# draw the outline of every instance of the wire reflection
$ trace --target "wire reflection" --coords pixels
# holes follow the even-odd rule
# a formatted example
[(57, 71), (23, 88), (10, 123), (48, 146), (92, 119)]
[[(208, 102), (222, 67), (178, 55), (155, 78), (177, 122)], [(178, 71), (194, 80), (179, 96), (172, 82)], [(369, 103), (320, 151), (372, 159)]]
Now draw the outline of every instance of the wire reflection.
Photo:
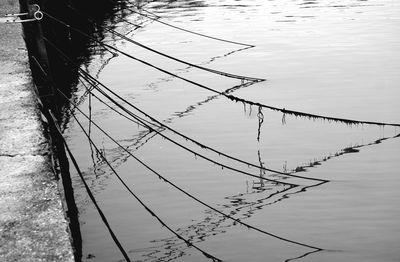
[[(220, 209), (229, 214), (237, 216), (241, 220), (246, 220), (254, 215), (259, 211), (268, 206), (273, 205), (287, 199), (291, 196), (299, 193), (306, 192), (305, 188), (300, 189), (284, 186), (276, 186), (275, 184), (265, 183), (264, 186), (256, 188), (252, 192), (236, 194), (224, 198), (230, 202), (220, 205)], [(203, 219), (183, 228), (180, 228), (176, 231), (194, 243), (200, 243), (205, 241), (210, 238), (229, 232), (229, 228), (237, 225), (236, 223), (227, 221), (227, 219), (216, 214), (211, 210), (205, 210)], [(143, 261), (172, 261), (190, 254), (188, 248), (184, 245), (179, 244), (178, 240), (173, 238), (166, 238), (162, 239), (154, 240), (149, 244), (158, 244), (155, 246), (144, 249), (134, 249), (127, 251), (136, 255), (141, 254)], [(256, 194), (259, 195), (269, 192), (270, 193), (266, 196), (253, 201), (247, 201), (246, 197), (252, 196)], [(319, 249), (306, 252), (297, 258), (304, 257), (321, 251), (323, 250)]]
[[(242, 219), (249, 218), (255, 214), (255, 210), (261, 210), (266, 206), (275, 204), (296, 194), (307, 191), (311, 186), (307, 187), (302, 187), (297, 191), (290, 187), (278, 192), (270, 194), (266, 199), (259, 199), (253, 202), (249, 202), (244, 199), (242, 195), (238, 195), (227, 197), (232, 203), (224, 206), (227, 209), (234, 209), (229, 212), (231, 214), (240, 214)], [(179, 233), (183, 232), (188, 235), (188, 239), (193, 240), (193, 243), (200, 242), (217, 234), (223, 234), (227, 232), (226, 229), (236, 224), (234, 223), (226, 225), (226, 218), (210, 215), (206, 210), (205, 214), (207, 215), (205, 219), (196, 224), (189, 226), (186, 231), (185, 229), (179, 230)], [(272, 188), (268, 188), (266, 184), (264, 183), (259, 186), (254, 186), (257, 182), (253, 183), (252, 189), (259, 193), (277, 189), (277, 184), (268, 185)], [(207, 103), (213, 99), (209, 100), (210, 97), (203, 101), (198, 103), (197, 103), (195, 107), (191, 106), (181, 115), (177, 115), (178, 119), (184, 116), (189, 112), (194, 110), (198, 107)], [(258, 135), (257, 139), (259, 140), (261, 126), (264, 119), (261, 110), (261, 106), (259, 106), (259, 118)], [(298, 257), (286, 260), (286, 261), (290, 261), (302, 258), (321, 250), (316, 250), (304, 254)], [(177, 257), (185, 256), (185, 252), (180, 249), (175, 252)], [(91, 100), (92, 96), (89, 91), (89, 111), (91, 117)], [(171, 253), (168, 253), (169, 257), (160, 259), (163, 261), (170, 261)], [(265, 170), (260, 169), (260, 178), (265, 176)], [(258, 151), (260, 167), (264, 164), (261, 160), (260, 154)], [(266, 200), (272, 198), (273, 196), (279, 196), (278, 200)], [(149, 137), (141, 146), (147, 143), (155, 134), (153, 136)], [(343, 152), (345, 153), (349, 153), (353, 150), (348, 149)], [(283, 113), (282, 123), (284, 123), (285, 113)], [(152, 133), (150, 132), (145, 133), (144, 137)], [(130, 157), (127, 155), (125, 160), (122, 158), (125, 162)], [(138, 139), (133, 144), (143, 140), (142, 139)], [(215, 98), (223, 94), (219, 94), (214, 96)], [(115, 162), (120, 160), (120, 158), (114, 160)], [(91, 130), (91, 126), (89, 123), (89, 130)], [(301, 169), (295, 171), (300, 173)], [(95, 161), (92, 155), (92, 161), (95, 162)], [(154, 257), (154, 252), (150, 255)], [(240, 88), (244, 87), (242, 82), (242, 84)], [(169, 241), (169, 243), (174, 243), (173, 241)], [(183, 245), (175, 245), (179, 247)], [(94, 162), (94, 169), (96, 169)], [(190, 234), (196, 234), (194, 236)]]

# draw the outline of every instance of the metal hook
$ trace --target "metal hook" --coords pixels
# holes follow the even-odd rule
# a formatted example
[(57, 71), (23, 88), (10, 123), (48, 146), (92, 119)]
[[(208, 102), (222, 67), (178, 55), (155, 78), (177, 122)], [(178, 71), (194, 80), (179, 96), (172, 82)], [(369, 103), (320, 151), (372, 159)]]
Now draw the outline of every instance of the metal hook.
[(39, 11), (40, 11), (40, 6), (37, 4), (33, 4), (33, 7), (36, 7), (36, 12)]

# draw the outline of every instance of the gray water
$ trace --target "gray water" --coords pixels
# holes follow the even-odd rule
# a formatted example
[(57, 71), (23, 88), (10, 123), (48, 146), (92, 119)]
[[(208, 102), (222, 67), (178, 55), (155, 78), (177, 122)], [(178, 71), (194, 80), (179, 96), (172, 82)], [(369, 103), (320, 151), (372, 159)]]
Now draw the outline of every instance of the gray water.
[[(169, 180), (213, 207), (242, 221), (279, 237), (264, 234), (237, 224), (182, 194), (151, 172), (111, 141), (75, 109), (76, 115), (115, 170), (152, 211), (179, 234), (208, 253), (225, 261), (400, 261), (400, 206), (398, 202), (400, 195), (400, 148), (399, 129), (391, 126), (355, 125), (293, 116), (270, 110), (237, 103), (120, 55), (115, 57), (108, 53), (93, 59), (87, 69), (107, 86), (156, 119), (203, 144), (248, 162), (285, 172), (296, 170), (296, 175), (330, 180), (320, 185), (315, 181), (278, 175), (233, 161), (189, 142), (165, 129), (162, 134), (213, 160), (255, 175), (301, 185), (295, 188), (262, 180), (223, 168), (181, 148), (120, 116), (92, 96), (83, 96), (85, 89), (80, 85), (76, 94), (78, 99), (82, 96), (80, 107), (93, 120), (133, 154)], [(394, 0), (290, 1), (199, 0), (195, 1), (157, 1), (146, 4), (144, 8), (162, 17), (162, 21), (207, 35), (255, 45), (251, 48), (205, 38), (174, 29), (134, 14), (127, 18), (133, 23), (143, 23), (141, 28), (135, 30), (131, 23), (120, 23), (117, 30), (138, 42), (175, 57), (199, 65), (236, 74), (268, 79), (235, 89), (232, 95), (276, 107), (334, 117), (368, 121), (400, 123), (400, 2)], [(208, 261), (205, 256), (176, 237), (165, 228), (130, 195), (104, 161), (89, 143), (76, 122), (71, 120), (65, 134), (84, 175), (115, 233), (133, 261)], [(72, 170), (82, 232), (84, 261), (120, 261), (122, 257), (90, 201), (77, 174)], [(195, 69), (160, 56), (108, 34), (107, 42), (124, 51), (180, 76), (198, 82), (221, 92), (238, 85), (241, 81)], [(323, 249), (318, 251), (305, 245)]]

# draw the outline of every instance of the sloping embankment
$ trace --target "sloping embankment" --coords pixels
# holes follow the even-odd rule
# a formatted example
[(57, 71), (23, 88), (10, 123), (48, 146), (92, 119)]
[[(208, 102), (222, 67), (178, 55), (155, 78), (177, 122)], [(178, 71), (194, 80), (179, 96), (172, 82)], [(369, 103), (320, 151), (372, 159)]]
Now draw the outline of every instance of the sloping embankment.
[[(74, 261), (67, 220), (65, 218), (57, 179), (53, 170), (49, 145), (44, 133), (36, 98), (32, 86), (25, 46), (22, 38), (21, 25), (11, 24), (0, 24), (0, 261)], [(0, 15), (9, 12), (17, 11), (17, 1), (0, 0)]]

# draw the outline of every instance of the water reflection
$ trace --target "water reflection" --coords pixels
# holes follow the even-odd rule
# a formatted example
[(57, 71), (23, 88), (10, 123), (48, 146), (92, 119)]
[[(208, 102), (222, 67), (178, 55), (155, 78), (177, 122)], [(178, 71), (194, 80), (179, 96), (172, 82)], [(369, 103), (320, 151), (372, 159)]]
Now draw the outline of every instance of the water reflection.
[(303, 8), (327, 8), (344, 9), (348, 9), (360, 7), (375, 6), (383, 6), (383, 4), (372, 4), (366, 3), (369, 1), (367, 0), (352, 0), (347, 3), (342, 3), (345, 1), (333, 1), (327, 4), (327, 3), (319, 1), (316, 1), (302, 0), (305, 1), (298, 4)]
[[(303, 187), (294, 188), (277, 185), (273, 183), (264, 182), (263, 177), (268, 177), (264, 169), (260, 168), (259, 173), (260, 180), (249, 181), (245, 192), (234, 194), (226, 194), (220, 206), (224, 212), (237, 216), (242, 219), (256, 218), (259, 211), (268, 206), (272, 206), (300, 193), (307, 191), (310, 187)], [(200, 217), (187, 226), (181, 226), (177, 232), (194, 243), (203, 242), (216, 236), (225, 235), (235, 224), (207, 209)], [(139, 249), (130, 249), (134, 257), (142, 257), (144, 261), (170, 261), (187, 256), (190, 252), (188, 247), (181, 243), (179, 239), (173, 237), (153, 240), (150, 245), (155, 246)], [(178, 110), (174, 108), (173, 114), (163, 118), (163, 122), (171, 123), (180, 121), (197, 110), (211, 105), (211, 101), (217, 102), (220, 95), (206, 97), (198, 102), (185, 104), (184, 110)], [(130, 131), (121, 141), (132, 153), (147, 146), (153, 150), (149, 142), (155, 138), (156, 134), (150, 130), (139, 130), (133, 136)], [(167, 13), (175, 10), (181, 12), (180, 7), (191, 12), (193, 7), (204, 8), (206, 1), (158, 1), (150, 5), (160, 13)], [(99, 183), (98, 189), (103, 190), (104, 181), (109, 178), (104, 173), (104, 160), (92, 152), (92, 168), (88, 168), (88, 172), (94, 172), (94, 176), (87, 175), (92, 181), (94, 187)], [(119, 148), (105, 146), (104, 151), (112, 164), (117, 168), (130, 160), (130, 155)], [(318, 166), (323, 162), (335, 157), (357, 151), (360, 145), (345, 148), (337, 153), (317, 160), (312, 160), (309, 164), (301, 165), (294, 169), (294, 173), (305, 171), (309, 168)], [(91, 43), (92, 54), (99, 54), (95, 62), (101, 65), (96, 66), (98, 75), (115, 57), (111, 55), (102, 56), (107, 49), (96, 47), (96, 43)], [(260, 106), (252, 109), (252, 105), (244, 104), (245, 113), (253, 114), (257, 113), (258, 124), (253, 131), (257, 131), (257, 139), (261, 144), (264, 139), (260, 140), (264, 123), (264, 113)], [(83, 96), (78, 99), (82, 106), (89, 104), (89, 112), (91, 112), (91, 102), (94, 97), (88, 92), (84, 92)], [(227, 93), (244, 90), (253, 83), (243, 83), (223, 92)], [(155, 92), (163, 84), (173, 78), (164, 78), (159, 81), (148, 84)], [(263, 160), (260, 150), (253, 149), (257, 152), (259, 166), (264, 167), (269, 159)], [(231, 54), (238, 54), (240, 49), (226, 54), (209, 59), (206, 63), (212, 63), (219, 57), (225, 58)], [(136, 31), (140, 29), (136, 23), (131, 23), (130, 26), (122, 29), (130, 34), (130, 30)], [(297, 1), (297, 5), (319, 5), (318, 1)], [(317, 251), (313, 251), (285, 260), (291, 261), (309, 256)], [(297, 18), (310, 18), (315, 16), (305, 16), (289, 15), (285, 18), (297, 20)], [(99, 38), (112, 43), (122, 38), (103, 37)], [(286, 117), (285, 108), (283, 108), (282, 125), (286, 125)], [(66, 38), (69, 42), (74, 40), (74, 35), (68, 32)], [(87, 59), (82, 65), (91, 65), (91, 59)], [(278, 156), (290, 161), (290, 157), (283, 154)], [(373, 143), (362, 145), (364, 146), (378, 143), (383, 140), (378, 140)], [(165, 155), (154, 161), (162, 162)], [(178, 172), (186, 172), (185, 165)], [(300, 143), (289, 138), (289, 143)], [(221, 4), (223, 8), (235, 5)], [(121, 20), (117, 20), (122, 24), (126, 24)], [(255, 140), (255, 132), (251, 138)], [(89, 120), (89, 129), (92, 129)], [(301, 150), (295, 152), (302, 154)], [(182, 157), (178, 153), (177, 158)], [(127, 245), (131, 244), (127, 239)], [(239, 147), (244, 145), (238, 143)], [(221, 191), (225, 189), (222, 185)], [(156, 198), (160, 196), (150, 196)]]
[[(165, 1), (161, 1), (163, 2), (157, 1), (152, 1), (156, 4), (151, 5), (153, 9), (159, 9), (163, 11), (165, 10), (174, 9), (183, 9), (183, 11), (188, 12), (186, 11), (196, 10), (201, 7), (206, 7), (208, 6), (205, 2), (204, 0), (169, 0)], [(141, 8), (142, 10), (142, 5)], [(190, 9), (193, 8), (195, 9)]]
[[(105, 39), (105, 28), (114, 26), (119, 21), (130, 14), (126, 10), (127, 1), (84, 1), (64, 0), (62, 1), (45, 1), (42, 5), (42, 9), (53, 16), (82, 31), (92, 37), (101, 41)], [(45, 16), (42, 23), (45, 37), (54, 44), (78, 66), (87, 66), (92, 62), (93, 56), (99, 56), (101, 65), (97, 74), (106, 66), (113, 57), (106, 58), (106, 50), (96, 44), (94, 40), (87, 37), (84, 37), (73, 30)], [(77, 90), (78, 78), (79, 80), (78, 68), (73, 66), (60, 56), (59, 52), (47, 44), (47, 50), (50, 62), (53, 79), (55, 87), (62, 91), (76, 102), (78, 101), (74, 94)], [(54, 99), (59, 106), (61, 112), (58, 117), (62, 123), (62, 128), (64, 129), (70, 117), (70, 106), (65, 98), (60, 97), (56, 91)], [(94, 23), (87, 22), (89, 17)], [(85, 13), (87, 17), (80, 15)]]
[[(221, 97), (223, 95), (212, 95), (214, 96), (210, 96), (203, 100), (192, 105), (190, 105), (184, 110), (173, 113), (173, 116), (167, 118), (162, 122), (168, 123), (172, 123), (175, 118), (181, 118), (187, 116), (200, 107), (212, 101)], [(226, 94), (228, 94), (240, 89), (248, 87), (256, 83), (254, 82), (246, 82), (227, 89), (221, 93)]]
[(371, 146), (379, 144), (386, 140), (390, 139), (399, 138), (400, 134), (396, 134), (395, 136), (381, 138), (369, 143), (352, 145), (344, 148), (336, 152), (336, 153), (325, 156), (319, 159), (314, 159), (309, 161), (309, 163), (303, 165), (299, 165), (290, 172), (297, 173), (302, 172), (306, 172), (309, 168), (313, 168), (322, 165), (324, 161), (325, 162), (338, 157), (348, 154), (356, 153), (360, 152), (360, 148), (368, 147)]
[[(229, 202), (219, 205), (219, 209), (223, 212), (235, 217), (242, 222), (252, 217), (259, 211), (268, 206), (276, 204), (290, 197), (299, 193), (305, 193), (308, 187), (296, 188), (284, 186), (279, 186), (266, 182), (262, 182), (245, 193), (238, 193), (240, 194), (224, 197)], [(200, 243), (206, 241), (219, 235), (228, 233), (230, 228), (235, 226), (239, 226), (238, 223), (230, 221), (226, 217), (222, 217), (211, 210), (205, 210), (203, 220), (193, 223), (186, 227), (178, 229), (179, 234), (188, 239), (194, 243)], [(143, 249), (135, 249), (128, 251), (136, 256), (140, 256), (142, 261), (173, 261), (179, 258), (187, 256), (190, 254), (187, 246), (181, 244), (178, 238), (166, 238), (162, 239), (152, 240), (151, 245), (155, 244), (157, 245)], [(308, 256), (322, 250), (316, 250), (308, 251), (294, 258), (285, 261), (291, 261)], [(256, 198), (256, 200), (248, 200), (252, 198)], [(284, 241), (286, 239), (279, 239)]]

